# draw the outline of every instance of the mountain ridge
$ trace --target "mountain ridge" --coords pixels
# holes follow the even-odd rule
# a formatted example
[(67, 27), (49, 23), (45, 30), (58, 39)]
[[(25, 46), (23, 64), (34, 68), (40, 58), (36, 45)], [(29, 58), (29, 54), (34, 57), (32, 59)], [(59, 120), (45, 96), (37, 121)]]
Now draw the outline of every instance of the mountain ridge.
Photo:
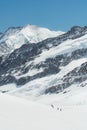
[[(2, 55), (10, 53), (16, 49), (21, 47), (22, 45), (27, 43), (28, 41), (31, 45), (31, 43), (37, 43), (50, 37), (57, 37), (55, 36), (60, 35), (65, 32), (57, 31), (51, 31), (48, 29), (41, 27), (40, 27), (33, 25), (26, 25), (28, 26), (20, 27), (11, 27), (7, 29), (3, 35), (1, 35), (0, 40), (0, 55)], [(4, 49), (4, 53), (3, 51)]]

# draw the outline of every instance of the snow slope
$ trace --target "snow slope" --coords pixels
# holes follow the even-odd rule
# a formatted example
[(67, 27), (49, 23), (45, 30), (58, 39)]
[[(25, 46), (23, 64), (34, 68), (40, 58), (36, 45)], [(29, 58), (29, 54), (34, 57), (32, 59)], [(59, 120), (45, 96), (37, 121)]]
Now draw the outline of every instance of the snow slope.
[[(26, 97), (27, 99), (27, 97), (32, 99), (37, 97), (43, 94), (44, 94), (45, 90), (51, 86), (53, 85), (53, 86), (58, 84), (62, 82), (62, 81), (61, 79), (71, 71), (77, 67), (81, 66), (83, 63), (87, 62), (87, 58), (80, 58), (82, 59), (74, 60), (67, 65), (61, 68), (60, 72), (56, 74), (46, 76), (42, 78), (39, 78), (38, 80), (38, 78), (27, 83), (21, 87), (16, 89), (13, 88), (16, 88), (16, 86), (15, 84), (13, 85), (13, 84), (10, 86), (15, 86), (15, 87), (11, 87), (15, 90), (10, 91), (12, 92), (9, 92), (18, 96)], [(0, 87), (0, 91), (1, 90), (5, 91), (6, 90), (5, 88), (4, 90), (5, 86), (1, 86), (3, 87)], [(8, 91), (9, 89), (9, 85), (8, 83), (7, 88)], [(20, 76), (17, 76), (17, 78), (20, 78)], [(27, 75), (31, 73), (28, 72)], [(26, 76), (26, 75), (22, 75), (22, 76)]]
[(48, 58), (54, 58), (56, 56), (63, 54), (69, 53), (70, 54), (74, 51), (80, 49), (87, 48), (87, 34), (79, 38), (72, 40), (74, 39), (67, 40), (61, 43), (59, 46), (53, 47), (49, 50), (45, 51), (44, 51), (35, 59), (34, 64), (38, 64), (43, 61), (44, 61)]
[(55, 108), (60, 107), (64, 107), (69, 106), (73, 107), (78, 106), (86, 106), (87, 104), (87, 80), (85, 81), (80, 84), (74, 84), (70, 86), (70, 87), (66, 89), (62, 92), (61, 92), (58, 94), (50, 94), (44, 95), (39, 98), (37, 98), (37, 102), (42, 103), (48, 105), (49, 105), (53, 104)]
[(64, 107), (63, 106), (60, 112), (60, 110), (52, 109), (51, 106), (49, 108), (43, 105), (38, 104), (34, 102), (34, 103), (23, 99), (19, 99), (19, 98), (6, 95), (0, 94), (0, 129), (3, 130), (78, 130), (86, 130), (87, 128), (87, 106), (83, 105), (85, 106)]

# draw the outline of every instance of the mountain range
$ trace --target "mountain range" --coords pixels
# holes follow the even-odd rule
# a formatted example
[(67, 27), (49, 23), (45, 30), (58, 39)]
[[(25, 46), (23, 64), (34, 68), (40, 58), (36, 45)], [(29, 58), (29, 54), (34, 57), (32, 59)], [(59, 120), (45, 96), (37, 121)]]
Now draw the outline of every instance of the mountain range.
[(57, 95), (60, 93), (66, 94), (69, 93), (69, 89), (73, 87), (80, 88), (87, 86), (87, 32), (87, 26), (82, 27), (78, 26), (76, 26), (72, 27), (69, 31), (65, 32), (59, 31), (51, 31), (48, 29), (40, 27), (38, 27), (34, 25), (28, 25), (24, 27), (12, 27), (3, 33), (0, 33), (0, 91), (3, 93), (8, 93), (29, 98), (31, 97), (35, 99), (37, 97), (47, 95)]

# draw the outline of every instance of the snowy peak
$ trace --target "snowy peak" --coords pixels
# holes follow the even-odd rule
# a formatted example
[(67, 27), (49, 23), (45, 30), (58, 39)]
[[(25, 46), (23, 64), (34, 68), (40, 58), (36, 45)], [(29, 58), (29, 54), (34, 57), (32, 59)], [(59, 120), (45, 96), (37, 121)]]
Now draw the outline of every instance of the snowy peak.
[(31, 42), (29, 43), (36, 43), (41, 42), (41, 41), (51, 37), (55, 37), (60, 35), (64, 33), (60, 31), (50, 31), (49, 29), (36, 26), (37, 25), (28, 25), (24, 27), (23, 28), (20, 33), (22, 33), (28, 40), (29, 41)]
[[(5, 32), (0, 40), (0, 55), (6, 54), (10, 53), (14, 50), (21, 47), (23, 44), (30, 43), (36, 43), (41, 42), (41, 41), (51, 37), (55, 37), (60, 35), (64, 33), (59, 31), (58, 32), (54, 31), (50, 31), (49, 29), (44, 28), (33, 25), (28, 25), (24, 27), (13, 27), (7, 28), (9, 29)], [(2, 51), (4, 48), (4, 52)]]

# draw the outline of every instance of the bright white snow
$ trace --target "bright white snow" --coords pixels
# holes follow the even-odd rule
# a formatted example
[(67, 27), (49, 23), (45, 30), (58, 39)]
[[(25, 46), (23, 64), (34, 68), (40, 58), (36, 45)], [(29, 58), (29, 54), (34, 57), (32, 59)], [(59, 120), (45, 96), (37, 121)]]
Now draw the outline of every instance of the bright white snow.
[(60, 35), (64, 33), (60, 31), (50, 31), (49, 29), (41, 27), (39, 27), (35, 25), (28, 25), (26, 26), (22, 29), (20, 33), (23, 34), (30, 43), (37, 43), (41, 41), (51, 37), (55, 37)]
[(82, 106), (76, 106), (68, 107), (70, 106), (64, 107), (62, 105), (61, 111), (54, 108), (54, 110), (51, 106), (47, 107), (48, 106), (41, 105), (37, 103), (28, 101), (23, 99), (19, 99), (19, 98), (6, 95), (0, 94), (0, 129), (3, 130), (83, 130), (87, 130), (87, 107), (86, 105)]

